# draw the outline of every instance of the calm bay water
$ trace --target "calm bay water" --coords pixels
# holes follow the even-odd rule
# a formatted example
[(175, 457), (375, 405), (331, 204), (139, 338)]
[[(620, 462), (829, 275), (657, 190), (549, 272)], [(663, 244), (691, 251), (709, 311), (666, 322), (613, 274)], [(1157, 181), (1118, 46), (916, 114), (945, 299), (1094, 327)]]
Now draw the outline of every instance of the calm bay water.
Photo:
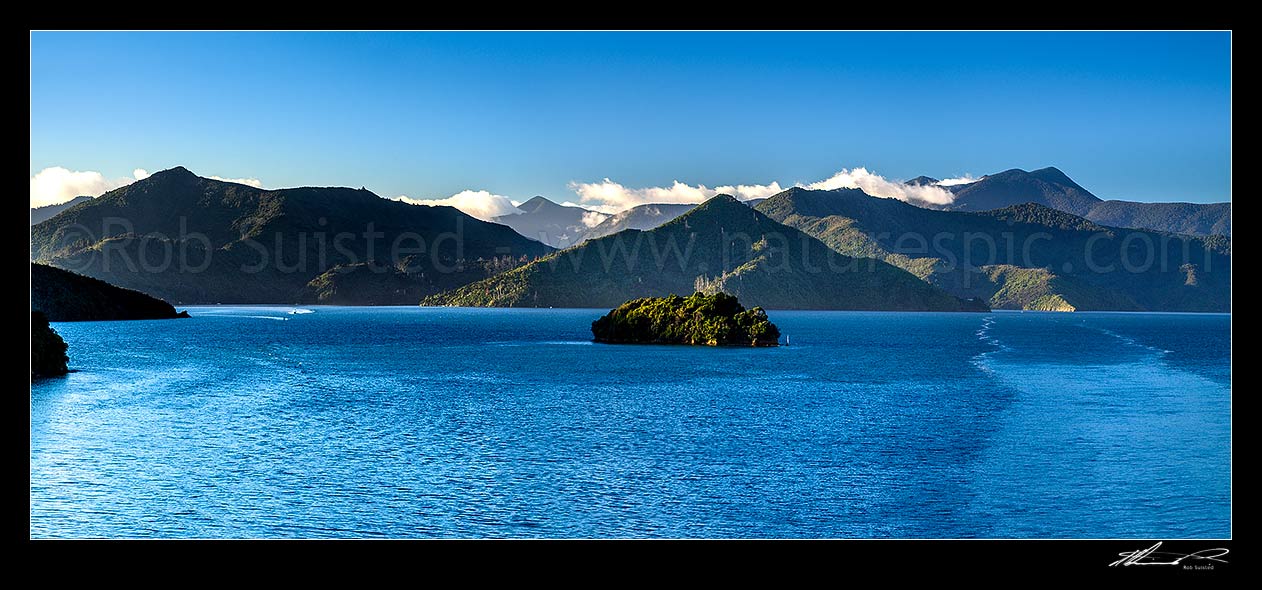
[(53, 324), (70, 345), (73, 374), (32, 386), (30, 534), (34, 537), (1127, 537), (1166, 538), (1231, 536), (1230, 319), (1229, 315), (1033, 313), (950, 314), (771, 312), (792, 346), (773, 349), (592, 345), (589, 325), (602, 311), (386, 308), (206, 307), (184, 320)]

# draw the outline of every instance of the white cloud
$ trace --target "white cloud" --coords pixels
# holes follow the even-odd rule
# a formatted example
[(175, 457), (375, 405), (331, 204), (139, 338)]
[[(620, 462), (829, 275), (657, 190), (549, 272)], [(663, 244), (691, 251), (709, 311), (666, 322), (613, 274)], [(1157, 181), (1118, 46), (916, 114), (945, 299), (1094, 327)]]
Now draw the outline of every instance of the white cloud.
[[(211, 179), (226, 182), (241, 184), (257, 188), (263, 188), (262, 181), (256, 178), (227, 178), (213, 175), (206, 177)], [(143, 170), (139, 170), (138, 171), (143, 172)]]
[(843, 169), (827, 179), (801, 186), (816, 190), (831, 190), (843, 188), (858, 188), (869, 195), (884, 198), (892, 198), (913, 203), (918, 202), (943, 205), (951, 203), (955, 197), (948, 191), (938, 186), (926, 185), (909, 185), (888, 180), (881, 176), (870, 172), (864, 166), (851, 169)]
[(522, 213), (508, 197), (493, 194), (484, 190), (475, 191), (471, 190), (465, 190), (444, 199), (415, 199), (405, 196), (399, 196), (394, 199), (413, 204), (435, 206), (452, 206), (471, 216), (488, 222), (495, 217)]
[(978, 181), (981, 178), (976, 178), (967, 173), (959, 177), (943, 179), (936, 184), (939, 186), (954, 186), (973, 183)]
[(565, 201), (559, 204), (568, 207), (576, 207), (585, 209), (607, 215), (614, 215), (626, 209), (618, 206), (590, 203), (582, 204), (571, 201)]
[(722, 186), (711, 188), (701, 185), (689, 185), (676, 180), (668, 187), (630, 188), (606, 178), (599, 182), (591, 183), (571, 182), (568, 187), (577, 193), (582, 207), (602, 211), (620, 211), (639, 205), (652, 203), (675, 204), (690, 204), (699, 203), (718, 194), (731, 194), (743, 200), (768, 196), (783, 190), (777, 182), (766, 185), (752, 185)]
[(721, 186), (715, 188), (716, 194), (729, 194), (734, 196), (740, 200), (748, 200), (760, 198), (766, 198), (776, 194), (784, 190), (778, 182), (773, 181), (772, 183), (765, 185), (751, 185)]
[(595, 211), (587, 211), (582, 216), (581, 221), (583, 225), (589, 228), (595, 227), (610, 217), (610, 215)]
[(712, 194), (698, 187), (693, 187), (676, 181), (669, 187), (630, 188), (606, 178), (601, 182), (589, 183), (571, 182), (568, 187), (577, 193), (582, 204), (608, 205), (624, 209), (643, 204), (656, 202), (667, 203), (696, 203), (705, 199)]
[(30, 208), (63, 203), (81, 195), (96, 196), (147, 177), (148, 173), (142, 169), (135, 169), (132, 178), (109, 179), (99, 172), (93, 171), (72, 171), (66, 168), (58, 166), (43, 169), (30, 178)]
[[(710, 188), (703, 185), (690, 185), (677, 181), (666, 187), (631, 188), (605, 177), (600, 183), (571, 182), (568, 187), (579, 195), (580, 207), (610, 213), (649, 203), (665, 203), (688, 204), (699, 203), (718, 194), (730, 194), (741, 200), (769, 197), (785, 189), (777, 182), (759, 185), (727, 185)], [(872, 196), (897, 199), (914, 203), (949, 204), (954, 198), (950, 192), (939, 186), (911, 186), (888, 180), (861, 167), (844, 169), (825, 180), (805, 184), (797, 182), (796, 186), (819, 190), (829, 190), (841, 188), (858, 188)]]

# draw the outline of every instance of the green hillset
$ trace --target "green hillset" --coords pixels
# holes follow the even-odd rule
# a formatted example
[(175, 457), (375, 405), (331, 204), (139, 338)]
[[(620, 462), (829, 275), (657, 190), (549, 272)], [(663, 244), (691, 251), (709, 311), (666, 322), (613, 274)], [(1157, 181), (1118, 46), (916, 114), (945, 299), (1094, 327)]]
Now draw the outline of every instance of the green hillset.
[[(256, 303), (611, 308), (629, 300), (701, 291), (730, 293), (748, 305), (772, 309), (931, 311), (1037, 310), (1230, 311), (1230, 205), (1150, 204), (1101, 200), (1054, 168), (1032, 171), (1010, 170), (950, 189), (957, 199), (948, 206), (920, 206), (871, 196), (855, 188), (824, 191), (791, 188), (765, 199), (743, 202), (722, 194), (698, 205), (642, 205), (610, 217), (536, 197), (519, 206), (522, 214), (481, 221), (451, 207), (411, 205), (352, 188), (265, 189), (200, 177), (179, 166), (91, 199), (78, 199), (60, 211), (41, 211), (31, 230), (31, 261), (58, 267), (176, 304)], [(323, 251), (304, 235), (364, 232), (367, 226), (380, 233), (382, 245), (411, 234), (433, 246), (422, 255), (387, 256), (354, 240)], [(158, 259), (173, 248), (206, 265), (192, 273), (176, 268), (139, 269), (127, 260)], [(984, 242), (957, 239), (967, 234), (1009, 239), (1029, 247), (988, 250)], [(919, 249), (905, 236), (942, 236), (956, 236)], [(1158, 263), (1130, 269), (1127, 260), (1143, 260), (1145, 243)], [(548, 241), (565, 247), (559, 250), (530, 236), (530, 232), (563, 232)], [(1109, 219), (1153, 227), (1134, 229), (1107, 225)], [(273, 263), (249, 273), (260, 257)], [(109, 226), (107, 219), (126, 219), (126, 226)], [(196, 232), (198, 240), (181, 239), (182, 232)], [(295, 268), (295, 259), (313, 263)], [(934, 183), (927, 177), (909, 183)]]

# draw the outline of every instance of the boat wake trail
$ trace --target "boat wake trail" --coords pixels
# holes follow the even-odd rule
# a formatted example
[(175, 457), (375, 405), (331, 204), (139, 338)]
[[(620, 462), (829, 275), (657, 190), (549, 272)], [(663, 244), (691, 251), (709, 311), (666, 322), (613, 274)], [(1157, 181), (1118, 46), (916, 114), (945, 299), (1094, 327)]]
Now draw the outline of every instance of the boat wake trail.
[(1154, 353), (1158, 356), (1164, 356), (1174, 351), (1159, 348), (1143, 344), (1128, 336), (1122, 335), (1108, 329), (1102, 328), (1095, 328), (1100, 332), (1116, 339), (1127, 345), (1143, 349)]
[(982, 325), (975, 333), (979, 340), (985, 344), (991, 347), (991, 349), (977, 354), (970, 359), (970, 362), (981, 371), (987, 374), (994, 374), (994, 370), (991, 363), (991, 358), (994, 354), (1011, 349), (991, 334), (994, 323), (994, 316), (983, 318)]

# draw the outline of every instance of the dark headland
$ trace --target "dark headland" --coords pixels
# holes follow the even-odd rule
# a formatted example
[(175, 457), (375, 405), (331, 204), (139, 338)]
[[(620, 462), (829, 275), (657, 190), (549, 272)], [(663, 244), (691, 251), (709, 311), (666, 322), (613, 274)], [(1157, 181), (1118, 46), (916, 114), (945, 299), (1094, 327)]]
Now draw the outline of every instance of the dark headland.
[(68, 346), (58, 334), (52, 330), (47, 319), (43, 313), (36, 311), (32, 311), (31, 320), (31, 378), (37, 378), (63, 375), (68, 372), (68, 358), (66, 354)]
[(178, 312), (167, 302), (133, 290), (121, 288), (97, 279), (81, 275), (58, 268), (33, 262), (31, 266), (31, 311), (39, 311), (50, 321), (91, 321), (147, 319), (162, 319), (188, 317), (187, 312)]

